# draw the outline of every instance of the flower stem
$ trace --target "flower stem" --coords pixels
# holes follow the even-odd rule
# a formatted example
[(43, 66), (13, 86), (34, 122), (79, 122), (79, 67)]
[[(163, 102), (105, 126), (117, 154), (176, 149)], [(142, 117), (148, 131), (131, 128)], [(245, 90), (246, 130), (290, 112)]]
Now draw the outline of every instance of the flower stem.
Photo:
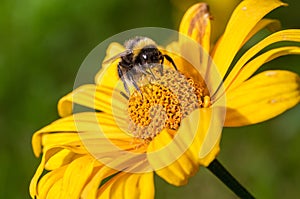
[(207, 168), (218, 178), (230, 189), (238, 196), (243, 199), (254, 199), (254, 197), (237, 181), (222, 165), (216, 158), (215, 160), (213, 160)]

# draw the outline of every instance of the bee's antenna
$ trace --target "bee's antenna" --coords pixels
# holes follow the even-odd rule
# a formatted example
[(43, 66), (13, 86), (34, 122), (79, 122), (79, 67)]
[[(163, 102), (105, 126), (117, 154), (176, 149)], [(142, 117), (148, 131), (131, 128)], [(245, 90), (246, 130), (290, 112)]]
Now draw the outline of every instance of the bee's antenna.
[(142, 93), (140, 89), (134, 80), (133, 82), (132, 80), (132, 83), (136, 90), (138, 90), (138, 91), (141, 95)]
[(132, 84), (138, 92), (142, 95), (142, 93), (139, 87), (135, 81), (131, 73), (127, 72), (129, 73), (126, 73), (126, 75)]

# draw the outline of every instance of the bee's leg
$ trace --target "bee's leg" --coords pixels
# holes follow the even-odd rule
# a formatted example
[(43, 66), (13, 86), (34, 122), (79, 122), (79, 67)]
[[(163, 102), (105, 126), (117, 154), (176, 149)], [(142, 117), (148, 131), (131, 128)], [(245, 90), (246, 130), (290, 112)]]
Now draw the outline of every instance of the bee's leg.
[(118, 66), (118, 75), (122, 81), (124, 86), (124, 88), (128, 95), (130, 96), (130, 92), (126, 83), (123, 73), (121, 69), (121, 65), (119, 63)]
[(161, 76), (163, 76), (163, 66), (164, 60), (164, 56), (161, 56), (160, 61), (161, 59), (161, 63), (159, 65), (159, 71)]
[(152, 77), (156, 80), (157, 80), (157, 79), (154, 74), (152, 70), (151, 71), (151, 66), (148, 67), (148, 68), (150, 72), (149, 72)]
[(159, 66), (159, 71), (161, 76), (163, 76), (163, 64), (162, 62)]
[(129, 100), (129, 98), (124, 92), (120, 91), (120, 93), (125, 99)]
[(145, 70), (142, 66), (143, 65), (138, 65), (140, 64), (136, 65), (133, 69), (134, 69), (139, 72), (140, 72), (145, 75), (149, 74), (149, 72)]
[(164, 56), (163, 54), (164, 58), (166, 58), (170, 63), (171, 61), (171, 63), (176, 70), (177, 70), (177, 68), (172, 58), (169, 56), (165, 54)]
[(129, 81), (132, 83), (136, 90), (138, 90), (138, 91), (141, 95), (142, 93), (140, 89), (134, 79), (131, 73), (129, 72), (127, 72), (126, 75)]
[(154, 79), (157, 80), (157, 79), (153, 73), (150, 67), (149, 70)]

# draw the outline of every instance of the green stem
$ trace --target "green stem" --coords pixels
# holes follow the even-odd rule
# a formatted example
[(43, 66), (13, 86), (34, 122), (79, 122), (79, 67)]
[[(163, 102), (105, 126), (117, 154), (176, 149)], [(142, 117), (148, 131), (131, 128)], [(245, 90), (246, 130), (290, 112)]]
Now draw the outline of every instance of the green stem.
[(218, 178), (231, 190), (238, 196), (243, 199), (254, 199), (254, 197), (237, 181), (222, 165), (216, 158), (215, 160), (213, 160), (207, 168)]

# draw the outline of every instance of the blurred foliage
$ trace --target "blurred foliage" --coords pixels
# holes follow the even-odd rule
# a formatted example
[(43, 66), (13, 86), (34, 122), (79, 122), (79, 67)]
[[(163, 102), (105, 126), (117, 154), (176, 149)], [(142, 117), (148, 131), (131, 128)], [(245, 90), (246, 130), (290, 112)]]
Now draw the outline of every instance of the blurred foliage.
[[(56, 104), (59, 98), (72, 90), (76, 73), (85, 57), (94, 47), (107, 38), (122, 31), (138, 27), (152, 26), (177, 29), (181, 18), (184, 12), (194, 1), (190, 0), (183, 4), (178, 0), (163, 1), (155, 0), (150, 1), (140, 0), (124, 1), (120, 0), (100, 1), (81, 1), (73, 2), (65, 0), (40, 1), (36, 0), (18, 1), (1, 0), (0, 5), (0, 95), (1, 103), (0, 124), (1, 128), (0, 139), (0, 198), (29, 198), (28, 187), (30, 181), (40, 160), (34, 157), (31, 148), (31, 137), (33, 132), (58, 118), (56, 110)], [(219, 158), (229, 170), (259, 198), (295, 198), (299, 195), (300, 179), (299, 169), (300, 165), (300, 128), (299, 119), (300, 111), (299, 106), (276, 118), (264, 123), (248, 127), (229, 129), (224, 130), (221, 153)], [(156, 177), (156, 198), (199, 198), (234, 198), (234, 195), (205, 169), (201, 168), (197, 175), (193, 177), (188, 185), (179, 188), (168, 185), (160, 179)], [(300, 7), (299, 1), (288, 0), (290, 7), (277, 9), (268, 16), (280, 19), (284, 28), (300, 28), (298, 11)], [(281, 67), (300, 72), (299, 67), (299, 58), (295, 56), (288, 56), (271, 62), (270, 67)], [(231, 6), (215, 9), (214, 20), (224, 24)], [(211, 0), (212, 4), (217, 5), (216, 1)], [(227, 12), (222, 16), (222, 9)]]

